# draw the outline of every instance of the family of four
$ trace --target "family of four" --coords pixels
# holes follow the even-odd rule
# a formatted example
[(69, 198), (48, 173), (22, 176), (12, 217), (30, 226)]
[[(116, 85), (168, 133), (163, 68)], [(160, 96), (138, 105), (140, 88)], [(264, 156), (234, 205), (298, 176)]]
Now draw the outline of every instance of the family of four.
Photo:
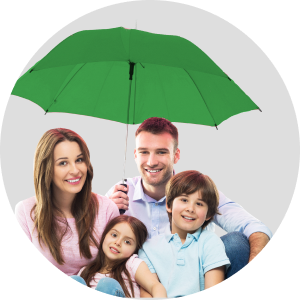
[[(105, 293), (121, 297), (148, 298), (182, 297), (208, 288), (221, 282), (241, 269), (259, 253), (272, 237), (272, 233), (265, 225), (219, 191), (209, 177), (197, 171), (187, 171), (175, 174), (174, 166), (180, 158), (177, 128), (166, 119), (153, 117), (146, 120), (140, 125), (136, 132), (135, 160), (141, 176), (127, 179), (127, 188), (119, 183), (114, 186), (103, 196), (92, 193), (93, 170), (87, 145), (81, 137), (71, 130), (59, 128), (47, 131), (42, 137), (37, 146), (34, 161), (34, 178), (35, 196), (18, 203), (15, 210), (17, 220), (31, 241), (47, 259), (63, 272), (83, 284)], [(229, 233), (219, 238), (213, 231), (215, 223)], [(125, 214), (120, 216), (119, 209), (125, 210)]]

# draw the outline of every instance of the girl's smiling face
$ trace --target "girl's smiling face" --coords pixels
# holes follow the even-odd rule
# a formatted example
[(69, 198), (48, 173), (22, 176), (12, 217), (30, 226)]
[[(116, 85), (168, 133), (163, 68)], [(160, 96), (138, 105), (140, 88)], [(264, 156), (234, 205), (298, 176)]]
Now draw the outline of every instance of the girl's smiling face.
[(208, 205), (202, 199), (201, 191), (197, 191), (192, 194), (188, 195), (184, 194), (175, 198), (172, 204), (172, 208), (166, 207), (167, 211), (172, 214), (172, 234), (177, 233), (180, 237), (184, 239), (188, 233), (192, 234), (199, 228), (202, 226), (205, 221), (211, 219), (207, 215), (208, 209)]
[(130, 257), (135, 251), (136, 247), (136, 239), (134, 234), (131, 228), (128, 223), (123, 222), (115, 225), (107, 234), (103, 242), (102, 248), (107, 260), (110, 261), (118, 260)]

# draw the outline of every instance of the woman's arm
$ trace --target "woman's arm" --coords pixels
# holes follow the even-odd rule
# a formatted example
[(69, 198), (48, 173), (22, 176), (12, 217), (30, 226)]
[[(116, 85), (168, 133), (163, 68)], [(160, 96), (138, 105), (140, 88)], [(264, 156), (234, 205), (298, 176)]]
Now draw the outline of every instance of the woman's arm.
[(221, 282), (225, 279), (225, 266), (222, 266), (214, 269), (212, 269), (205, 273), (205, 289), (207, 289)]
[[(145, 262), (141, 262), (136, 272), (135, 277), (136, 282), (147, 292), (150, 294), (150, 297), (157, 298), (167, 298), (167, 294), (165, 289), (163, 285), (160, 283), (156, 274), (157, 273), (151, 273), (146, 263)], [(148, 297), (148, 295), (144, 293), (143, 292), (143, 297)]]

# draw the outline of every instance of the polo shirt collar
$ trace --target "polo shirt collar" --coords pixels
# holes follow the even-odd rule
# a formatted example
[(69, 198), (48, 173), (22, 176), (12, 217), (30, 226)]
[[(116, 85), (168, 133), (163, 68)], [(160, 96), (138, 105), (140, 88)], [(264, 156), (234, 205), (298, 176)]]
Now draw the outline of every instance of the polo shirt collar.
[[(202, 231), (202, 230), (201, 226), (197, 231), (192, 234), (188, 233), (187, 236), (187, 237), (189, 236), (193, 237), (197, 242), (199, 238)], [(166, 231), (165, 234), (166, 241), (169, 243), (173, 238), (174, 238), (175, 234), (171, 234), (170, 231)]]

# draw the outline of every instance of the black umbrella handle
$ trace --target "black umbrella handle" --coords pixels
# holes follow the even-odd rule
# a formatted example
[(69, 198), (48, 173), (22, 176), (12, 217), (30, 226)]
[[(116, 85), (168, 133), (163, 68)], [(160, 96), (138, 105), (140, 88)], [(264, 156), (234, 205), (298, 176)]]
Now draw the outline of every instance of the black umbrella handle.
[[(125, 213), (125, 210), (123, 209), (119, 209), (120, 216), (121, 215)], [(123, 183), (121, 184), (119, 184), (126, 187), (127, 189), (127, 184)], [(126, 192), (122, 190), (120, 191), (126, 194), (127, 194), (127, 190)]]

